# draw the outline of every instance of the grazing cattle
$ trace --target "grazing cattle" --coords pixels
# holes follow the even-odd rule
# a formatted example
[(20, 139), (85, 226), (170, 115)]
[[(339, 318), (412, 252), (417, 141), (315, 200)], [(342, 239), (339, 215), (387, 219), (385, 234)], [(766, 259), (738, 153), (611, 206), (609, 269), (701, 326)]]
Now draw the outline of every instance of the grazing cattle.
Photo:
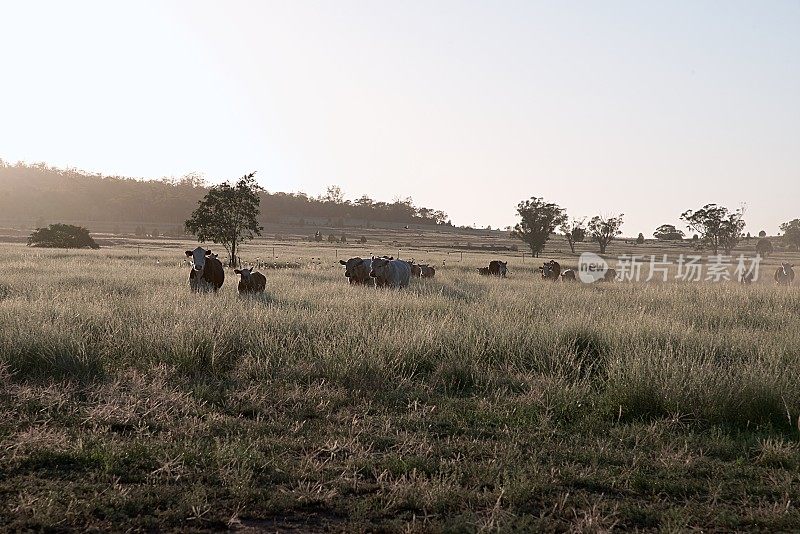
[(612, 268), (608, 268), (605, 272), (600, 280), (601, 281), (608, 282), (612, 282), (616, 280), (617, 274), (616, 270)]
[(552, 281), (556, 281), (560, 278), (561, 270), (560, 264), (554, 260), (550, 260), (549, 262), (544, 263), (542, 267), (539, 268), (541, 275), (543, 279)]
[(480, 275), (486, 276), (490, 275), (489, 267), (480, 267), (482, 268), (478, 268), (477, 270)]
[(576, 281), (576, 274), (574, 270), (570, 269), (566, 269), (561, 273), (561, 277), (562, 281), (567, 282), (572, 282)]
[(777, 284), (780, 285), (788, 286), (792, 284), (795, 275), (793, 269), (793, 265), (785, 262), (783, 262), (776, 272), (774, 278)]
[(491, 260), (489, 266), (489, 274), (495, 276), (506, 277), (507, 273), (507, 262), (496, 260)]
[(411, 271), (411, 276), (417, 278), (421, 277), (422, 275), (422, 270), (420, 265), (413, 263), (413, 259), (411, 265), (410, 263)]
[(421, 270), (421, 277), (424, 278), (433, 278), (435, 275), (435, 269), (433, 266), (427, 265), (422, 265), (420, 266)]
[(235, 269), (234, 273), (241, 276), (238, 286), (238, 290), (239, 294), (256, 293), (260, 293), (264, 291), (266, 286), (266, 276), (259, 272), (253, 272), (253, 268), (247, 268), (245, 269)]
[(350, 285), (374, 285), (374, 281), (370, 276), (372, 261), (371, 259), (363, 259), (359, 257), (355, 257), (347, 260), (348, 261), (340, 260), (339, 263), (345, 266), (345, 277), (348, 277)]
[(201, 247), (198, 247), (192, 251), (189, 250), (185, 251), (186, 256), (192, 259), (192, 268), (189, 277), (190, 288), (194, 291), (203, 291), (212, 290), (216, 292), (224, 283), (224, 269), (216, 254), (212, 254), (211, 250), (206, 250)]
[(749, 285), (753, 282), (754, 276), (755, 275), (751, 272), (745, 273), (743, 272), (740, 277), (740, 283), (743, 285)]
[(370, 277), (374, 278), (378, 287), (402, 288), (407, 287), (410, 281), (411, 273), (411, 267), (409, 263), (401, 260), (396, 260), (384, 258), (373, 258), (370, 273)]

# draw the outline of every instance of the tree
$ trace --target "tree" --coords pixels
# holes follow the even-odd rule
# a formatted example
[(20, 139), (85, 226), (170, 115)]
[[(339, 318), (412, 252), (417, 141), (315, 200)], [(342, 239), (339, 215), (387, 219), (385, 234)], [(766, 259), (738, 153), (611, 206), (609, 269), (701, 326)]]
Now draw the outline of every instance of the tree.
[(367, 239), (366, 237), (362, 235), (359, 240), (360, 245), (361, 244), (365, 244), (367, 243)]
[(572, 253), (575, 253), (575, 243), (583, 240), (585, 236), (584, 219), (572, 219), (572, 221), (565, 221), (561, 224), (560, 229), (561, 232), (565, 237), (570, 247)]
[(340, 204), (344, 202), (343, 192), (339, 186), (335, 185), (332, 185), (326, 188), (326, 194), (322, 198), (323, 202), (328, 202), (336, 204)]
[(90, 235), (88, 230), (82, 227), (58, 223), (49, 225), (47, 228), (37, 228), (29, 237), (26, 245), (34, 247), (57, 248), (87, 248), (96, 249), (100, 248)]
[(679, 241), (684, 238), (685, 234), (682, 230), (678, 230), (674, 225), (664, 224), (656, 229), (653, 235), (655, 238), (661, 241)]
[(774, 248), (770, 240), (766, 238), (760, 238), (756, 244), (756, 254), (764, 258), (768, 258), (766, 257), (773, 252)]
[(152, 237), (156, 237), (156, 238), (160, 236), (161, 235), (159, 231), (159, 229), (155, 228), (157, 229), (153, 229), (152, 233)]
[(700, 239), (700, 245), (713, 250), (714, 254), (718, 254), (721, 247), (728, 255), (739, 241), (744, 227), (743, 212), (741, 208), (732, 213), (725, 207), (714, 204), (708, 204), (696, 211), (688, 210), (681, 215), (681, 220), (685, 221), (689, 229), (698, 232)]
[(334, 243), (338, 241), (335, 235), (331, 234), (328, 237), (328, 242), (330, 243)]
[(139, 225), (135, 228), (134, 232), (135, 236), (140, 237), (145, 237), (146, 235), (146, 230), (143, 226)]
[(555, 228), (567, 221), (563, 208), (555, 204), (545, 202), (543, 198), (531, 197), (531, 199), (520, 202), (516, 208), (521, 221), (515, 225), (511, 235), (528, 244), (533, 255), (537, 257), (544, 248)]
[(340, 242), (343, 243), (347, 243), (347, 238), (345, 234), (343, 234), (340, 239)]
[(198, 206), (185, 223), (186, 230), (197, 237), (201, 242), (210, 241), (223, 245), (229, 255), (231, 267), (235, 266), (237, 247), (245, 241), (261, 235), (262, 228), (257, 222), (260, 201), (258, 193), (263, 189), (255, 182), (255, 172), (242, 177), (236, 184), (232, 185), (227, 182), (211, 187), (203, 199), (198, 202)]
[(780, 225), (780, 229), (784, 234), (782, 239), (795, 248), (795, 250), (800, 250), (800, 219), (795, 219)]
[(588, 232), (592, 239), (599, 244), (601, 254), (605, 253), (608, 245), (612, 240), (622, 233), (620, 229), (623, 223), (624, 213), (616, 217), (606, 217), (599, 215), (592, 218), (588, 225)]
[(646, 243), (645, 242), (645, 239), (643, 233), (639, 233), (635, 242), (637, 245)]
[(765, 238), (767, 235), (766, 231), (762, 230), (760, 232), (759, 230), (758, 236), (761, 238)]

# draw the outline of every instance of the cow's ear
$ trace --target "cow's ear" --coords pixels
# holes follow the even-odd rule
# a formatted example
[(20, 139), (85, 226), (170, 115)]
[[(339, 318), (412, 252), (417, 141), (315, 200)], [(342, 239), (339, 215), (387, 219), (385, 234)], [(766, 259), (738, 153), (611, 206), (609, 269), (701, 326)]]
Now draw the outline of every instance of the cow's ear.
[(346, 261), (343, 260), (339, 260), (339, 263), (342, 265), (346, 265)]
[(187, 257), (191, 257), (193, 254), (191, 253), (193, 252), (188, 250), (184, 252)]
[(241, 270), (237, 269), (234, 269), (234, 273), (237, 274), (241, 274)]
[(209, 250), (206, 250), (205, 255), (207, 255), (207, 256), (212, 254), (212, 252), (209, 248)]

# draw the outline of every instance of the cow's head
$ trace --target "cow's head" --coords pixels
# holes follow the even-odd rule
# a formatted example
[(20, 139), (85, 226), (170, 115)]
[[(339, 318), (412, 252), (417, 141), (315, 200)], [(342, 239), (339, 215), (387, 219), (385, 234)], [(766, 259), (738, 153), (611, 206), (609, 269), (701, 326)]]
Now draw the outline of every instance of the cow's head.
[(191, 251), (189, 250), (185, 251), (186, 256), (192, 259), (193, 267), (195, 271), (202, 272), (205, 266), (207, 259), (211, 257), (216, 257), (216, 255), (212, 255), (211, 250), (207, 250), (201, 247), (198, 247)]
[(501, 276), (505, 277), (507, 273), (507, 262), (500, 261), (498, 262), (499, 266), (499, 271)]
[(792, 272), (794, 265), (787, 262), (782, 262), (781, 265), (782, 268), (784, 273), (788, 276), (791, 270)]
[(352, 281), (358, 278), (357, 274), (357, 270), (365, 264), (364, 260), (359, 257), (354, 257), (356, 258), (351, 258), (346, 261), (344, 260), (340, 260), (339, 263), (345, 267), (345, 271), (344, 275)]
[(376, 278), (380, 278), (384, 279), (388, 278), (390, 262), (390, 260), (384, 257), (382, 258), (372, 258), (371, 267), (369, 274), (370, 277)]
[(250, 278), (253, 270), (252, 268), (245, 268), (243, 269), (235, 269), (234, 272), (235, 274), (240, 275), (242, 280), (247, 282)]

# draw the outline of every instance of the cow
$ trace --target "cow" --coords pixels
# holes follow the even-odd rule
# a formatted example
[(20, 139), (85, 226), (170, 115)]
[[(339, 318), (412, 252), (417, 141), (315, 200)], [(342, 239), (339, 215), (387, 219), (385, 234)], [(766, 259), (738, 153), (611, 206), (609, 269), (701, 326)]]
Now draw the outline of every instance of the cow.
[(783, 262), (780, 267), (776, 271), (774, 276), (775, 282), (779, 285), (788, 286), (792, 284), (795, 275), (793, 269), (793, 265), (789, 263)]
[(489, 264), (489, 274), (495, 276), (506, 277), (507, 273), (507, 262), (496, 260), (492, 260)]
[(435, 275), (435, 268), (432, 266), (426, 264), (420, 266), (421, 270), (421, 277), (424, 278), (433, 278)]
[(347, 260), (340, 260), (339, 263), (345, 267), (345, 277), (348, 277), (350, 285), (374, 285), (374, 281), (370, 276), (372, 261), (371, 259), (363, 259), (359, 257), (355, 257)]
[(409, 263), (401, 260), (396, 260), (384, 258), (374, 258), (373, 256), (369, 276), (375, 279), (376, 285), (378, 287), (402, 288), (407, 287), (410, 281), (411, 273), (411, 267)]
[(477, 270), (479, 274), (485, 276), (489, 276), (490, 274), (489, 267), (480, 267), (482, 268), (478, 268)]
[(238, 286), (238, 290), (239, 294), (258, 293), (264, 292), (266, 285), (266, 279), (265, 275), (259, 272), (253, 272), (253, 268), (245, 268), (243, 269), (235, 269), (234, 273), (241, 276)]
[(559, 263), (553, 260), (548, 261), (550, 262), (543, 263), (543, 266), (538, 269), (541, 273), (542, 279), (553, 281), (557, 281), (560, 277), (561, 272), (561, 268)]
[(192, 291), (205, 291), (209, 290), (218, 291), (224, 282), (224, 269), (221, 262), (211, 250), (206, 250), (201, 247), (198, 247), (193, 250), (186, 250), (184, 254), (192, 260), (192, 269), (189, 276), (189, 284)]
[(576, 281), (576, 274), (574, 270), (570, 269), (565, 269), (561, 274), (561, 278), (563, 282), (572, 282)]
[(414, 263), (412, 259), (412, 262), (410, 263), (411, 271), (411, 276), (415, 278), (418, 278), (422, 276), (422, 272), (421, 265)]
[(607, 282), (612, 282), (616, 280), (617, 274), (616, 270), (612, 268), (608, 268), (605, 272), (600, 280), (600, 281)]

